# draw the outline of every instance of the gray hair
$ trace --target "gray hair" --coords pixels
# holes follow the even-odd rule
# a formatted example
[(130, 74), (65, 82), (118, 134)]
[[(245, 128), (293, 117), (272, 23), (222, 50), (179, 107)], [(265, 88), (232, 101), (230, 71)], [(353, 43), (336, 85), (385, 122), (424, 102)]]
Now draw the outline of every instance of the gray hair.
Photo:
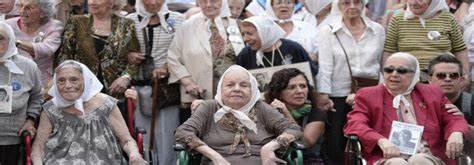
[(80, 64), (73, 60), (67, 60), (63, 62), (57, 67), (56, 66), (55, 73), (55, 74), (62, 70), (66, 68), (72, 67), (74, 69), (78, 71), (82, 74), (83, 72), (82, 68)]
[(38, 5), (38, 6), (42, 12), (46, 15), (46, 19), (52, 18), (56, 13), (56, 8), (53, 1), (51, 0), (36, 0)]

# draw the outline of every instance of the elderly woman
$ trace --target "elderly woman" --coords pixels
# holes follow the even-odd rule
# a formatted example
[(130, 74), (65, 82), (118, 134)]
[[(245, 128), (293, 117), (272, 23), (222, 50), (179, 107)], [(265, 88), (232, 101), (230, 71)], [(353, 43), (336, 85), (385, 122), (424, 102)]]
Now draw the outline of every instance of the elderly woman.
[(201, 12), (193, 16), (184, 22), (182, 26), (176, 32), (168, 52), (168, 66), (170, 74), (169, 81), (171, 83), (179, 81), (181, 84), (181, 102), (187, 104), (197, 98), (210, 99), (215, 92), (218, 80), (226, 69), (235, 63), (236, 56), (244, 46), (237, 23), (234, 19), (229, 18), (231, 14), (228, 7), (227, 0), (198, 0), (199, 7), (201, 8)]
[[(137, 107), (140, 111), (135, 111), (135, 125), (146, 129), (149, 136), (145, 136), (145, 146), (154, 147), (149, 149), (155, 151), (153, 157), (156, 164), (172, 164), (176, 163), (176, 154), (172, 153), (174, 140), (173, 133), (175, 129), (179, 126), (179, 111), (178, 107), (179, 101), (179, 86), (176, 84), (168, 85), (168, 68), (167, 63), (168, 49), (174, 37), (175, 31), (185, 19), (181, 14), (175, 12), (169, 11), (165, 0), (137, 0), (135, 6), (137, 12), (126, 16), (135, 22), (137, 36), (142, 54), (137, 75), (132, 83), (139, 95)], [(158, 91), (152, 91), (154, 84), (152, 84), (154, 79), (158, 79), (159, 84), (157, 84)], [(154, 92), (158, 92), (156, 100), (151, 97)], [(156, 109), (152, 109), (152, 102), (158, 103)], [(158, 111), (154, 117), (152, 111)], [(151, 126), (154, 122), (155, 126)], [(151, 131), (152, 127), (155, 130)]]
[[(247, 69), (252, 69), (277, 66), (308, 61), (310, 61), (308, 54), (301, 45), (291, 40), (283, 39), (285, 33), (272, 19), (261, 16), (253, 16), (242, 21), (240, 25), (244, 40), (247, 45), (239, 54), (236, 63), (241, 66)], [(314, 75), (317, 73), (317, 67), (313, 62), (311, 66)]]
[(266, 102), (279, 110), (284, 116), (290, 120), (295, 121), (302, 127), (304, 128), (303, 139), (305, 144), (309, 149), (304, 150), (304, 163), (302, 164), (309, 165), (322, 164), (322, 160), (319, 156), (319, 144), (317, 145), (318, 141), (323, 134), (325, 129), (326, 113), (314, 107), (315, 103), (313, 103), (312, 93), (314, 92), (307, 78), (303, 72), (294, 68), (290, 68), (288, 69), (283, 69), (274, 73), (270, 82), (268, 85), (269, 90), (265, 95), (265, 102)]
[[(463, 117), (450, 114), (446, 109), (445, 105), (449, 101), (437, 87), (418, 83), (420, 74), (418, 60), (413, 56), (407, 53), (397, 53), (390, 56), (384, 64), (384, 76), (384, 83), (377, 86), (363, 89), (357, 93), (354, 109), (348, 116), (348, 122), (344, 129), (346, 135), (357, 135), (362, 145), (363, 157), (371, 164), (444, 164), (455, 164), (454, 158), (461, 154), (463, 147), (463, 135), (467, 135), (468, 129), (467, 124)], [(423, 131), (417, 145), (415, 154), (411, 155), (401, 154), (399, 149), (394, 143), (389, 140), (389, 135), (392, 129), (392, 122), (397, 122), (410, 125), (415, 125), (423, 127)]]
[[(121, 0), (87, 0), (90, 15), (76, 15), (71, 17), (65, 26), (64, 39), (56, 57), (56, 63), (71, 59), (79, 61), (89, 67), (99, 80), (106, 87), (102, 90), (114, 96), (121, 96), (126, 89), (130, 82), (130, 76), (136, 74), (136, 68), (129, 63), (136, 63), (140, 49), (136, 36), (133, 21), (119, 16), (115, 14), (123, 5)], [(130, 61), (127, 60), (130, 55)]]
[(54, 11), (54, 2), (50, 0), (19, 0), (20, 3), (19, 10), (21, 16), (9, 19), (6, 22), (12, 27), (15, 32), (16, 38), (16, 43), (20, 54), (34, 60), (40, 69), (42, 80), (42, 84), (45, 85), (50, 81), (53, 73), (53, 58), (56, 51), (59, 47), (61, 43), (61, 35), (63, 31), (63, 24), (57, 20), (53, 20)]
[[(365, 86), (376, 85), (378, 81), (380, 67), (379, 63), (382, 55), (383, 47), (383, 43), (385, 36), (384, 28), (379, 24), (369, 19), (365, 14), (365, 0), (334, 0), (332, 4), (331, 19), (329, 24), (325, 25), (319, 29), (319, 63), (320, 67), (317, 77), (317, 84), (319, 95), (318, 105), (323, 109), (332, 109), (332, 104), (336, 105), (332, 112), (328, 112), (328, 122), (332, 129), (327, 129), (326, 134), (327, 137), (323, 148), (325, 156), (330, 160), (337, 162), (336, 164), (342, 164), (344, 147), (347, 139), (343, 136), (342, 129), (346, 121), (346, 115), (351, 109), (357, 88)], [(351, 82), (356, 79), (361, 83)]]
[(331, 9), (332, 5), (331, 6), (332, 0), (315, 0), (317, 1), (311, 0), (306, 0), (303, 2), (306, 8), (314, 19), (314, 23), (311, 24), (314, 26), (318, 26), (322, 24), (330, 14)]
[(309, 55), (313, 61), (317, 61), (317, 56), (316, 58), (317, 50), (316, 38), (317, 39), (316, 27), (312, 26), (308, 23), (297, 20), (292, 19), (294, 13), (294, 9), (296, 0), (286, 0), (282, 1), (278, 0), (266, 0), (266, 11), (268, 16), (276, 22), (277, 22), (280, 27), (285, 31), (285, 39), (291, 40), (296, 42), (305, 48)]
[(218, 85), (217, 92), (214, 100), (207, 101), (199, 105), (196, 111), (185, 123), (178, 128), (175, 135), (178, 142), (186, 144), (189, 148), (197, 151), (201, 153), (207, 158), (202, 159), (202, 164), (222, 164), (247, 164), (251, 165), (262, 164), (275, 163), (275, 161), (283, 161), (275, 157), (274, 151), (279, 148), (283, 148), (288, 146), (293, 141), (301, 137), (300, 127), (296, 123), (291, 122), (276, 110), (267, 104), (259, 101), (260, 95), (256, 80), (247, 70), (237, 65), (234, 65), (225, 71)]
[[(391, 54), (397, 52), (407, 52), (413, 54), (420, 62), (420, 68), (424, 71), (426, 70), (429, 62), (441, 53), (450, 52), (454, 54), (463, 64), (463, 73), (470, 73), (470, 67), (465, 43), (464, 43), (461, 31), (453, 15), (448, 10), (445, 0), (408, 0), (407, 3), (408, 6), (406, 12), (395, 15), (390, 21), (387, 32), (387, 37), (385, 41), (383, 58), (384, 60)], [(424, 72), (421, 73), (421, 81), (426, 82), (429, 76)]]
[(34, 121), (39, 116), (39, 112), (41, 108), (42, 99), (41, 90), (41, 74), (36, 64), (31, 60), (18, 54), (17, 48), (15, 45), (15, 35), (11, 27), (2, 21), (0, 21), (0, 88), (5, 89), (9, 97), (9, 101), (1, 103), (0, 112), (0, 164), (17, 164), (20, 159), (20, 142), (21, 144), (20, 133), (24, 130), (28, 131), (34, 135), (36, 131), (34, 127)]
[(18, 15), (17, 10), (16, 4), (16, 0), (4, 0), (0, 1), (0, 21), (3, 21), (10, 18), (15, 17)]
[(231, 14), (231, 18), (236, 19), (241, 19), (243, 17), (242, 14), (243, 10), (245, 6), (245, 0), (230, 0), (228, 1), (230, 10), (232, 15)]
[(33, 146), (32, 157), (33, 164), (65, 164), (69, 163), (88, 164), (127, 164), (122, 154), (122, 149), (128, 156), (131, 164), (145, 164), (138, 150), (137, 144), (130, 135), (124, 120), (116, 104), (117, 100), (112, 97), (100, 92), (103, 86), (91, 71), (84, 65), (76, 61), (68, 60), (57, 67), (55, 72), (53, 85), (48, 93), (54, 98), (44, 104), (36, 139)]

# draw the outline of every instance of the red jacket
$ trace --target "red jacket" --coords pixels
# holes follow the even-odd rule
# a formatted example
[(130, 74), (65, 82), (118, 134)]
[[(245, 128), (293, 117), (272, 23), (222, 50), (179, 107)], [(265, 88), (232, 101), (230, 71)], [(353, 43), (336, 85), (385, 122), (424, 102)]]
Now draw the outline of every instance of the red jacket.
[[(348, 114), (348, 121), (344, 128), (345, 135), (354, 135), (358, 136), (362, 146), (362, 154), (369, 164), (372, 164), (383, 157), (383, 153), (376, 142), (381, 138), (388, 138), (391, 130), (392, 121), (398, 121), (396, 110), (392, 105), (393, 97), (381, 83), (380, 85), (359, 90), (356, 95), (354, 110)], [(450, 134), (457, 131), (466, 135), (469, 129), (467, 123), (463, 117), (449, 114), (445, 108), (445, 104), (450, 102), (439, 89), (434, 86), (419, 83), (415, 87), (411, 94), (417, 122), (420, 125), (424, 126), (424, 130), (421, 138), (427, 142), (430, 150), (436, 157), (441, 158), (446, 164), (455, 164), (455, 161), (446, 157), (445, 153), (447, 140)]]

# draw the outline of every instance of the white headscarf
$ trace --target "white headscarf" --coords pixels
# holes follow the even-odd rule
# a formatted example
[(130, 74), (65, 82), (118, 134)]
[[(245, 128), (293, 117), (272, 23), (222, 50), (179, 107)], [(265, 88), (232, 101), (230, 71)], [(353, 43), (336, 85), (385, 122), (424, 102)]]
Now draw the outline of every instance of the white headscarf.
[(76, 100), (74, 101), (67, 101), (63, 99), (59, 92), (57, 88), (56, 79), (57, 73), (54, 74), (53, 81), (54, 79), (53, 84), (51, 88), (48, 93), (49, 95), (53, 97), (52, 101), (55, 106), (59, 108), (64, 108), (69, 106), (74, 105), (75, 108), (84, 114), (84, 109), (83, 104), (91, 99), (92, 97), (101, 92), (103, 86), (101, 83), (88, 67), (83, 64), (73, 60), (66, 60), (57, 67), (63, 69), (62, 67), (66, 65), (72, 65), (69, 63), (74, 63), (79, 65), (80, 66), (82, 71), (82, 75), (84, 78), (84, 87), (82, 95)]
[(448, 5), (447, 5), (445, 0), (431, 0), (431, 2), (430, 4), (426, 10), (422, 15), (415, 15), (410, 9), (409, 5), (408, 4), (407, 10), (404, 15), (404, 19), (412, 19), (416, 17), (418, 17), (419, 20), (422, 26), (425, 28), (425, 19), (429, 18), (433, 16), (440, 11), (447, 11), (449, 10)]
[[(401, 52), (397, 52), (399, 53), (392, 54), (387, 60), (387, 61), (393, 58), (402, 58), (409, 62), (410, 64), (415, 63), (416, 67), (414, 70), (416, 72), (415, 73), (409, 86), (406, 91), (402, 93), (395, 96), (392, 103), (394, 108), (398, 109), (400, 106), (400, 104), (402, 101), (405, 106), (406, 107), (410, 107), (411, 105), (409, 101), (405, 98), (405, 96), (410, 95), (416, 84), (419, 82), (420, 78), (420, 69), (418, 60), (412, 55), (407, 53)], [(384, 81), (384, 86), (386, 86)], [(413, 69), (413, 68), (409, 68), (412, 69)]]
[[(231, 12), (228, 4), (228, 0), (222, 0), (220, 12), (219, 17), (218, 15), (215, 19), (214, 17), (214, 21), (216, 25), (220, 36), (223, 37), (224, 40), (227, 40), (227, 33), (223, 22), (222, 19), (223, 18), (227, 17), (230, 18), (231, 14)], [(207, 23), (209, 25), (211, 25), (211, 20), (208, 20)], [(202, 10), (201, 13), (202, 15)], [(198, 1), (200, 0), (196, 0)]]
[(16, 74), (24, 74), (24, 72), (12, 61), (11, 60), (13, 56), (18, 55), (19, 55), (18, 50), (15, 43), (16, 42), (16, 38), (14, 32), (10, 26), (3, 21), (0, 21), (0, 31), (3, 31), (6, 35), (7, 38), (8, 36), (8, 47), (6, 52), (2, 55), (0, 55), (0, 65), (4, 65), (7, 69), (8, 67), (9, 72)]
[(265, 10), (258, 2), (258, 0), (251, 0), (253, 1), (249, 3), (249, 5), (244, 9), (246, 10), (252, 14), (254, 16), (261, 16), (266, 14)]
[(253, 16), (251, 17), (246, 19), (241, 22), (247, 22), (252, 24), (255, 26), (262, 44), (260, 49), (257, 51), (256, 55), (257, 65), (264, 65), (263, 62), (263, 50), (270, 48), (278, 41), (285, 36), (286, 32), (276, 23), (272, 20), (266, 17), (262, 16)]
[(295, 12), (296, 12), (294, 8), (293, 7), (292, 16), (290, 18), (286, 19), (283, 20), (278, 18), (274, 12), (273, 9), (272, 4), (272, 0), (266, 0), (265, 11), (268, 17), (269, 17), (275, 21), (278, 21), (280, 23), (289, 22), (293, 20), (292, 18)]
[(306, 8), (311, 14), (316, 15), (324, 9), (327, 5), (331, 4), (332, 0), (306, 0), (305, 3)]
[(168, 24), (165, 19), (165, 15), (170, 12), (169, 11), (166, 0), (163, 0), (163, 3), (161, 9), (156, 13), (151, 13), (147, 11), (146, 10), (143, 3), (143, 0), (137, 0), (135, 7), (138, 14), (143, 17), (142, 21), (140, 23), (140, 27), (143, 28), (147, 26), (151, 19), (153, 15), (158, 15), (161, 25), (166, 29), (168, 28)]
[(473, 22), (474, 24), (474, 5), (471, 5), (469, 9), (468, 14), (464, 17), (463, 21), (463, 25), (465, 29), (471, 26), (472, 24)]
[[(251, 73), (244, 68), (240, 66), (236, 65), (232, 65), (224, 72), (221, 78), (218, 83), (217, 90), (216, 94), (214, 98), (222, 108), (219, 109), (214, 115), (214, 121), (217, 122), (226, 114), (229, 113), (233, 114), (243, 125), (255, 133), (257, 133), (256, 123), (249, 118), (248, 115), (260, 97), (260, 92), (258, 88), (258, 84), (256, 80)], [(224, 77), (231, 72), (243, 72), (247, 73), (250, 79), (251, 91), (251, 98), (249, 102), (245, 105), (239, 109), (233, 109), (223, 104), (221, 93), (222, 91), (222, 85)]]
[[(331, 11), (329, 16), (325, 19), (334, 19), (331, 21), (341, 21), (341, 23), (343, 18), (343, 14), (340, 10), (338, 5), (339, 5), (340, 0), (333, 0), (332, 5)], [(367, 8), (363, 7), (361, 13), (361, 17), (364, 19), (368, 19), (368, 17), (366, 15), (366, 9)], [(364, 6), (369, 2), (366, 0), (360, 0), (362, 1), (362, 5)]]

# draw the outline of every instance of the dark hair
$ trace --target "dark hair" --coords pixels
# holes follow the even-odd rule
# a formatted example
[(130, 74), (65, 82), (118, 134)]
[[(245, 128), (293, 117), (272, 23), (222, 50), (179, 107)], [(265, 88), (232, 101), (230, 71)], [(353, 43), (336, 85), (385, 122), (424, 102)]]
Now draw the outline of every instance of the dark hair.
[(457, 64), (459, 67), (459, 72), (462, 76), (463, 75), (463, 71), (461, 62), (453, 55), (448, 53), (445, 53), (438, 56), (429, 62), (428, 69), (428, 74), (431, 75), (434, 73), (434, 66), (441, 63), (450, 63)]
[(7, 93), (6, 89), (2, 88), (0, 88), (0, 93), (4, 93), (7, 94)]
[(281, 101), (281, 92), (285, 89), (286, 89), (290, 80), (291, 79), (300, 75), (303, 75), (307, 83), (308, 87), (308, 97), (307, 99), (313, 101), (311, 92), (314, 91), (310, 83), (309, 85), (309, 81), (305, 74), (301, 71), (295, 68), (287, 68), (278, 71), (274, 73), (268, 85), (268, 90), (265, 94), (265, 102), (269, 104), (275, 99), (280, 99)]

